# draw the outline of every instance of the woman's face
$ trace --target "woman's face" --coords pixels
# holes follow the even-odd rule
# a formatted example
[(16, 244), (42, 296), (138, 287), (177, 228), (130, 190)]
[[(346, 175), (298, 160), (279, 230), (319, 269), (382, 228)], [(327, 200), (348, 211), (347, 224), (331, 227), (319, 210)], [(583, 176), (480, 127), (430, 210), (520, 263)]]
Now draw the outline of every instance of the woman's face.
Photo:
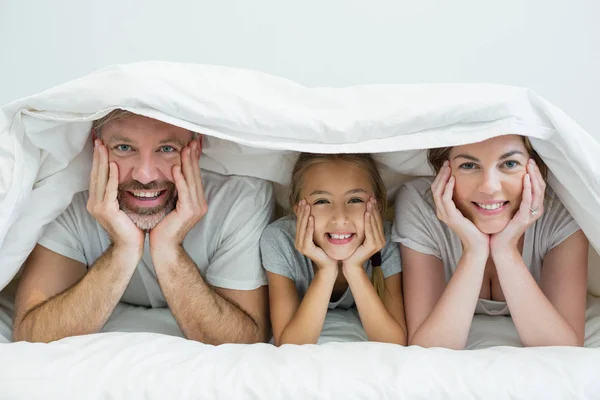
[(365, 237), (364, 218), (367, 203), (374, 194), (372, 185), (367, 172), (354, 164), (344, 161), (330, 161), (316, 164), (306, 171), (303, 178), (303, 185), (300, 195), (302, 199), (306, 199), (311, 208), (311, 214), (314, 218), (315, 227), (313, 238), (315, 245), (321, 248), (331, 258), (337, 260), (343, 260), (351, 256), (363, 242)]
[(449, 154), (449, 158), (452, 174), (456, 180), (453, 199), (457, 207), (465, 217), (472, 221), (483, 233), (492, 234), (502, 231), (518, 210), (522, 199), (523, 181), (529, 156), (522, 137), (517, 135), (508, 135), (492, 138), (482, 142), (452, 148)]

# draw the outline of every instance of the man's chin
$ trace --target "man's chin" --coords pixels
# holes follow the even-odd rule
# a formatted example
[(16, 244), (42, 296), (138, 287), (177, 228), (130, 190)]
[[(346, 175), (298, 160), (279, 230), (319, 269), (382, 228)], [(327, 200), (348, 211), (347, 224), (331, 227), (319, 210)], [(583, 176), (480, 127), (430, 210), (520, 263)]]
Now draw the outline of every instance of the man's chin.
[(125, 211), (126, 214), (139, 229), (145, 231), (149, 231), (156, 227), (166, 216), (168, 213), (164, 208), (153, 214), (142, 214), (130, 211)]

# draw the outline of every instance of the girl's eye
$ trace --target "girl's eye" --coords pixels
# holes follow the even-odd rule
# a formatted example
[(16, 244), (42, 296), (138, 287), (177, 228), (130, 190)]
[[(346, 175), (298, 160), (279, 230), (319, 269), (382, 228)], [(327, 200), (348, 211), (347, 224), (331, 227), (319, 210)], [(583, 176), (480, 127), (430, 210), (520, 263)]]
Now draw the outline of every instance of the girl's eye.
[(170, 153), (171, 152), (175, 152), (176, 150), (173, 146), (165, 145), (160, 148), (162, 152)]
[(509, 160), (503, 163), (503, 165), (507, 168), (511, 169), (516, 167), (520, 164), (517, 161), (513, 160)]
[(131, 150), (131, 146), (129, 145), (124, 144), (120, 144), (115, 147), (116, 150), (122, 152), (126, 152), (130, 150)]
[(475, 169), (476, 165), (475, 164), (471, 162), (467, 162), (460, 165), (459, 168), (462, 169), (468, 170)]
[(351, 198), (349, 201), (349, 203), (364, 203), (363, 199), (359, 198)]
[(324, 199), (320, 199), (316, 200), (313, 204), (315, 205), (322, 204), (328, 204), (329, 202), (328, 200)]

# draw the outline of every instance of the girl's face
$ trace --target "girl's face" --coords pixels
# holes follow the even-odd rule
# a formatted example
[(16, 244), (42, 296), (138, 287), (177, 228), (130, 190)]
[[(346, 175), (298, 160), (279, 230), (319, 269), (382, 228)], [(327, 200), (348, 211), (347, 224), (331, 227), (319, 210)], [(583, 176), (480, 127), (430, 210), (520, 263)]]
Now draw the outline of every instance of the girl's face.
[(303, 178), (303, 187), (300, 193), (301, 198), (306, 200), (311, 207), (311, 214), (314, 218), (315, 227), (313, 238), (314, 243), (324, 251), (331, 258), (337, 260), (343, 260), (351, 256), (363, 242), (365, 237), (364, 228), (364, 217), (366, 209), (366, 204), (374, 194), (372, 184), (367, 172), (354, 164), (344, 161), (329, 161), (316, 164), (306, 171)]
[(472, 221), (483, 233), (492, 234), (502, 231), (518, 210), (522, 199), (523, 181), (529, 156), (521, 137), (516, 135), (508, 135), (493, 138), (479, 143), (453, 147), (449, 154), (449, 159), (453, 174), (456, 180), (453, 199), (457, 207), (465, 217)]

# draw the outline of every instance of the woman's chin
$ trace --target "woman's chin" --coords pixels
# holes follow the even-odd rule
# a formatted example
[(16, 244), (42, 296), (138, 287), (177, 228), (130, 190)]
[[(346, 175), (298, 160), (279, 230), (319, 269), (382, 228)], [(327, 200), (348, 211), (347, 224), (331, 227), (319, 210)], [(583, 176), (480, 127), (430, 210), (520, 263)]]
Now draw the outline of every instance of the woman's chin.
[(485, 234), (492, 235), (500, 232), (504, 230), (507, 225), (509, 221), (505, 220), (499, 220), (497, 221), (478, 221), (475, 225), (481, 232)]

